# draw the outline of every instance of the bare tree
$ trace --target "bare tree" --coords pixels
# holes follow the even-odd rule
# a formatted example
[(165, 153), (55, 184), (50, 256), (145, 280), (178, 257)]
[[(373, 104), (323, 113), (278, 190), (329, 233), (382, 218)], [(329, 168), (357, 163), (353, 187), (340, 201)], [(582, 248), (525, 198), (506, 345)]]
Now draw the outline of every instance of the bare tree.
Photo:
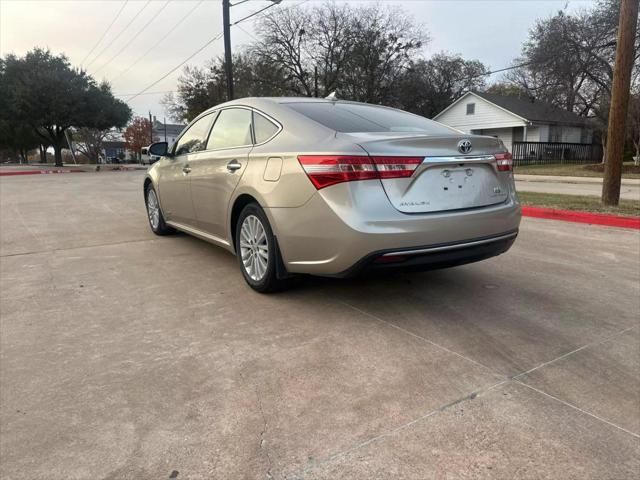
[(354, 44), (349, 56), (338, 92), (353, 100), (375, 103), (383, 103), (389, 98), (407, 69), (411, 66), (412, 61), (418, 56), (422, 47), (427, 40), (426, 29), (418, 27), (400, 9), (384, 9), (378, 6), (362, 7), (354, 17), (353, 28)]
[(459, 56), (454, 56), (441, 52), (426, 60), (419, 60), (412, 63), (403, 74), (395, 91), (396, 99), (393, 103), (394, 105), (428, 117), (433, 117), (439, 113), (469, 90), (480, 90), (484, 87), (487, 69), (479, 60), (466, 60)]
[(104, 142), (107, 141), (115, 140), (115, 133), (110, 129), (103, 130), (87, 128), (81, 128), (73, 133), (73, 137), (74, 145), (77, 151), (88, 158), (91, 163), (98, 163), (104, 149)]
[[(420, 59), (421, 48), (426, 40), (425, 29), (417, 26), (401, 10), (384, 8), (379, 6), (355, 7), (342, 3), (327, 3), (307, 10), (294, 6), (271, 10), (260, 20), (257, 30), (259, 38), (233, 59), (234, 87), (237, 96), (325, 96), (335, 90), (339, 97), (375, 103), (384, 103), (417, 111), (413, 103), (404, 104), (397, 92), (413, 64)], [(223, 59), (215, 58), (203, 67), (186, 67), (178, 81), (178, 95), (167, 94), (161, 101), (169, 117), (178, 120), (190, 120), (205, 109), (226, 100), (226, 78)]]
[(309, 74), (310, 59), (309, 48), (310, 43), (309, 34), (305, 29), (315, 21), (310, 13), (298, 7), (289, 7), (275, 10), (264, 16), (258, 24), (257, 30), (260, 40), (250, 47), (251, 54), (261, 61), (276, 66), (281, 70), (286, 87), (293, 93), (298, 95), (311, 96), (313, 92)]
[(249, 47), (253, 57), (281, 70), (281, 77), (284, 87), (295, 95), (314, 96), (318, 84), (318, 94), (324, 95), (336, 90), (341, 97), (368, 102), (379, 103), (388, 99), (392, 90), (416, 56), (427, 39), (424, 28), (418, 28), (401, 10), (384, 8), (378, 5), (354, 8), (346, 4), (329, 3), (307, 10), (296, 7), (274, 10), (263, 18), (257, 27), (260, 40)]
[[(562, 11), (551, 17), (537, 21), (522, 49), (522, 57), (515, 60), (516, 64), (527, 63), (523, 67), (513, 70), (505, 76), (508, 81), (527, 91), (531, 96), (584, 116), (595, 117), (603, 130), (606, 129), (608, 110), (611, 94), (616, 43), (617, 22), (620, 3), (618, 0), (600, 0), (594, 9), (568, 14)], [(632, 83), (637, 90), (639, 70), (638, 63), (640, 56), (640, 36), (635, 37), (635, 67), (632, 78)]]

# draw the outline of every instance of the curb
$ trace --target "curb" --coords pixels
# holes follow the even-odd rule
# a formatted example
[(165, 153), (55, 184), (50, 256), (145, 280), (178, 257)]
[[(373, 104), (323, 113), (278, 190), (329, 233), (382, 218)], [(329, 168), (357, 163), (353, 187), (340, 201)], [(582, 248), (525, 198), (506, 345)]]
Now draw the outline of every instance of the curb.
[[(74, 168), (70, 169), (51, 169), (29, 170), (20, 170), (0, 171), (0, 176), (34, 175), (39, 174), (52, 174), (75, 173), (85, 173), (96, 172), (96, 169), (85, 169)], [(147, 170), (147, 168), (134, 167), (122, 166), (124, 167), (104, 168), (99, 171), (106, 172), (126, 171), (143, 170)]]
[(84, 173), (85, 171), (81, 169), (69, 169), (65, 170), (57, 169), (52, 170), (20, 170), (0, 172), (0, 176), (9, 176), (24, 175), (47, 174), (51, 174), (74, 173)]
[(615, 227), (635, 229), (640, 230), (640, 217), (630, 217), (582, 212), (530, 206), (522, 206), (522, 215), (525, 216), (539, 218), (591, 224)]

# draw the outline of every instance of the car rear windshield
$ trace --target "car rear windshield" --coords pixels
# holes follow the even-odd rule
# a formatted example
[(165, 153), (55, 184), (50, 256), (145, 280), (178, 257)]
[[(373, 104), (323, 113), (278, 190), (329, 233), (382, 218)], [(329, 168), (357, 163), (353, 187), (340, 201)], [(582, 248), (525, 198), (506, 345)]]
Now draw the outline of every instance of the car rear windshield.
[(394, 109), (380, 106), (335, 102), (319, 103), (287, 103), (287, 106), (309, 118), (333, 130), (344, 133), (361, 132), (415, 132), (431, 134), (452, 134), (455, 130), (420, 116)]

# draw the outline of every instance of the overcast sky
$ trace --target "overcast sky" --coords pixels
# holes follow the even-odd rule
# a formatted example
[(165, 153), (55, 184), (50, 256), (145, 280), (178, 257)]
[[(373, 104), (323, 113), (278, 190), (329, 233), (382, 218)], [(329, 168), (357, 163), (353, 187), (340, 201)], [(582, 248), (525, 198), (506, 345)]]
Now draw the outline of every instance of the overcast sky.
[[(65, 53), (74, 65), (84, 64), (94, 78), (111, 80), (114, 94), (136, 94), (179, 64), (220, 32), (222, 27), (221, 0), (103, 0), (0, 0), (0, 54), (14, 53), (20, 55), (37, 46), (48, 47), (53, 53)], [(425, 57), (440, 51), (460, 54), (466, 59), (479, 59), (492, 69), (504, 68), (519, 54), (521, 46), (536, 18), (546, 17), (567, 6), (569, 11), (590, 7), (594, 0), (407, 0), (399, 1), (385, 0), (378, 3), (400, 6), (419, 24), (425, 28), (431, 39), (424, 49)], [(164, 113), (159, 101), (164, 91), (175, 90), (179, 70), (148, 90), (151, 94), (142, 95), (129, 102), (136, 115), (146, 115), (149, 111), (161, 118)], [(232, 29), (232, 45), (237, 48), (249, 42), (254, 28), (252, 19)], [(219, 38), (189, 61), (193, 65), (201, 65), (209, 58), (223, 54), (223, 41)], [(270, 2), (251, 0), (232, 8), (232, 22), (258, 10)], [(300, 4), (305, 9), (322, 0), (284, 0), (281, 5)], [(183, 22), (158, 45), (150, 50), (175, 24), (189, 13)], [(106, 31), (106, 35), (87, 59), (84, 60)], [(149, 50), (147, 55), (136, 63), (129, 71), (125, 70)], [(349, 1), (353, 4), (370, 3), (365, 1)]]

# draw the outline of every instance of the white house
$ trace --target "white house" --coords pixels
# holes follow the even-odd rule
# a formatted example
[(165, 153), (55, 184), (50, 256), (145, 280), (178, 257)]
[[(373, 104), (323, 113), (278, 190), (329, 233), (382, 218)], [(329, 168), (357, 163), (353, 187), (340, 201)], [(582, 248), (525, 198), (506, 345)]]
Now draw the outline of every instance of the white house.
[[(436, 116), (435, 120), (468, 133), (494, 136), (502, 140), (506, 147), (513, 152), (515, 142), (560, 142), (574, 144), (588, 145), (592, 144), (593, 134), (587, 119), (578, 116), (573, 113), (555, 107), (549, 104), (523, 97), (499, 95), (481, 92), (468, 92)], [(536, 150), (537, 144), (526, 144), (523, 150), (528, 154)], [(580, 145), (573, 145), (573, 150), (579, 149)]]
[(185, 125), (179, 124), (173, 124), (163, 123), (158, 121), (155, 116), (153, 116), (152, 129), (153, 141), (164, 141), (168, 142), (170, 146), (172, 145), (185, 127)]

